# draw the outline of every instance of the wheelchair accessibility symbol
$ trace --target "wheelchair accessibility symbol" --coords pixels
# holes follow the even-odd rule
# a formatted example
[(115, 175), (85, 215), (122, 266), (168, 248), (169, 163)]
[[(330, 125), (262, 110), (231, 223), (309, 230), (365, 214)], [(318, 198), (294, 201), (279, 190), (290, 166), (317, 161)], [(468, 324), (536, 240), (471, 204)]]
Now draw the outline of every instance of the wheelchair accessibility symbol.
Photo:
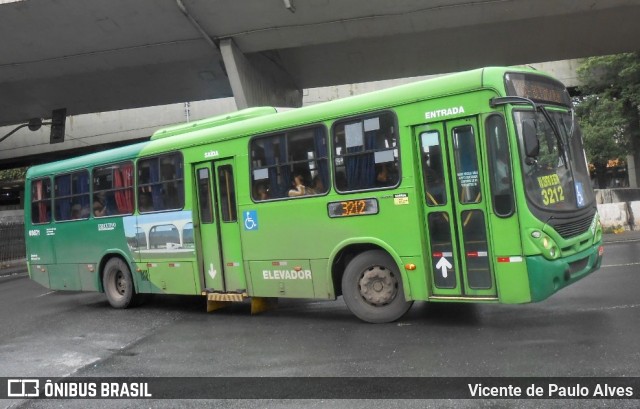
[(576, 195), (577, 203), (578, 207), (584, 207), (585, 203), (584, 192), (582, 183), (576, 181), (575, 185), (576, 191)]
[(257, 212), (255, 211), (246, 211), (242, 214), (244, 214), (244, 224), (245, 230), (257, 230), (258, 228)]

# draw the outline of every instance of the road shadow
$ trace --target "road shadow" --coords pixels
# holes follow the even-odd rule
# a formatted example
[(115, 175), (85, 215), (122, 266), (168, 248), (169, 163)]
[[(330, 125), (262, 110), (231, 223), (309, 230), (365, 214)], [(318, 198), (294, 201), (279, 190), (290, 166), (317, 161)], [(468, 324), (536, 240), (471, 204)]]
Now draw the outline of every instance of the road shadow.
[(482, 323), (481, 305), (469, 303), (456, 303), (416, 302), (413, 307), (409, 312), (402, 320), (421, 322), (434, 325), (455, 327), (476, 326)]

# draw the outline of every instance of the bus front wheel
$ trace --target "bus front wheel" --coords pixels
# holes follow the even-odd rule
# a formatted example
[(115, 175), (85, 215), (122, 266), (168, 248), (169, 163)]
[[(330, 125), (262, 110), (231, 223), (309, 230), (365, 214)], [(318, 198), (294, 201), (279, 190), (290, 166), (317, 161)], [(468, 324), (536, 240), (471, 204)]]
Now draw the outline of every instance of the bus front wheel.
[(359, 318), (370, 323), (383, 323), (395, 321), (404, 315), (413, 303), (405, 300), (401, 275), (393, 259), (386, 252), (379, 250), (371, 250), (358, 255), (349, 262), (342, 277), (342, 289), (344, 301), (351, 312)]
[(126, 308), (133, 306), (135, 293), (134, 284), (128, 265), (121, 258), (111, 258), (106, 264), (104, 268), (103, 279), (103, 285), (104, 291), (111, 306), (115, 308)]

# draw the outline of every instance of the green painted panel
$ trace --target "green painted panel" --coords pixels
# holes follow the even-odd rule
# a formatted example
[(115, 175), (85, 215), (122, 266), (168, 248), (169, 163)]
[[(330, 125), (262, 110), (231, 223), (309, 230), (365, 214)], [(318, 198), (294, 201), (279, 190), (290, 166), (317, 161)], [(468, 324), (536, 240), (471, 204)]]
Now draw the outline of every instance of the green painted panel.
[(146, 263), (140, 263), (134, 262), (132, 269), (132, 274), (134, 281), (135, 288), (137, 293), (151, 293), (160, 292), (153, 289), (150, 281), (149, 280), (149, 271)]
[(194, 278), (195, 274), (192, 262), (153, 262), (147, 264), (150, 281), (152, 285), (152, 292), (160, 293), (173, 294), (194, 295), (198, 294)]
[(529, 277), (531, 296), (531, 300), (535, 302), (543, 300), (559, 290), (583, 278), (599, 268), (601, 260), (598, 254), (598, 249), (601, 244), (601, 242), (588, 249), (563, 259), (552, 260), (548, 260), (541, 256), (536, 256), (526, 257), (526, 263)]
[(50, 288), (56, 290), (61, 290), (78, 291), (82, 290), (82, 285), (80, 277), (78, 273), (78, 268), (77, 264), (58, 264), (48, 266), (48, 271), (50, 278)]
[(24, 225), (28, 227), (26, 233), (25, 231), (26, 241), (27, 260), (31, 263), (44, 264), (56, 264), (56, 258), (54, 250), (53, 236), (57, 228), (52, 224), (28, 226)]
[(422, 257), (417, 256), (415, 257), (402, 257), (402, 263), (404, 264), (398, 267), (404, 270), (404, 266), (408, 264), (414, 264), (417, 268), (414, 270), (405, 270), (404, 272), (408, 283), (405, 286), (405, 294), (408, 295), (408, 299), (415, 300), (427, 300), (428, 298), (427, 274), (425, 268)]
[(81, 286), (83, 291), (98, 291), (99, 289), (97, 285), (99, 281), (99, 276), (97, 270), (97, 266), (94, 264), (81, 264), (77, 266), (78, 268), (78, 275), (81, 282)]
[(531, 301), (531, 294), (529, 286), (529, 277), (527, 273), (527, 265), (521, 257), (514, 259), (523, 261), (511, 262), (496, 262), (494, 265), (497, 289), (500, 302), (509, 304), (518, 303), (526, 303)]
[(328, 265), (328, 259), (315, 259), (310, 261), (311, 271), (317, 272), (312, 276), (313, 282), (314, 294), (315, 298), (335, 299), (335, 294), (331, 277), (331, 272)]
[(48, 271), (48, 265), (34, 264), (28, 264), (28, 269), (30, 278), (34, 281), (45, 287), (50, 288), (49, 276)]
[(311, 265), (309, 260), (275, 260), (271, 261), (253, 261), (249, 262), (251, 279), (253, 287), (253, 296), (266, 297), (285, 297), (314, 298), (313, 278), (315, 274), (321, 274), (323, 273), (311, 270)]

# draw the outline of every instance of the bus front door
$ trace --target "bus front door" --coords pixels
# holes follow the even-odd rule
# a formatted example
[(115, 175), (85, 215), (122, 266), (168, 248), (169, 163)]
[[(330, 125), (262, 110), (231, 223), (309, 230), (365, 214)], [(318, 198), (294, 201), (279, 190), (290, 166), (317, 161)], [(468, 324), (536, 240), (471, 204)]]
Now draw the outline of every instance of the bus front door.
[(198, 257), (201, 273), (201, 283), (203, 290), (221, 292), (245, 292), (246, 288), (242, 258), (240, 239), (240, 231), (238, 226), (234, 172), (234, 166), (232, 158), (213, 162), (201, 163), (194, 166), (194, 173), (197, 186), (198, 220), (195, 227), (195, 232), (198, 236)]
[(426, 230), (427, 259), (430, 263), (431, 269), (430, 281), (432, 298), (461, 298), (496, 299), (497, 294), (494, 276), (491, 267), (486, 218), (487, 210), (487, 202), (483, 196), (483, 179), (481, 175), (477, 118), (472, 118), (442, 122), (420, 126), (415, 129), (421, 160)]

